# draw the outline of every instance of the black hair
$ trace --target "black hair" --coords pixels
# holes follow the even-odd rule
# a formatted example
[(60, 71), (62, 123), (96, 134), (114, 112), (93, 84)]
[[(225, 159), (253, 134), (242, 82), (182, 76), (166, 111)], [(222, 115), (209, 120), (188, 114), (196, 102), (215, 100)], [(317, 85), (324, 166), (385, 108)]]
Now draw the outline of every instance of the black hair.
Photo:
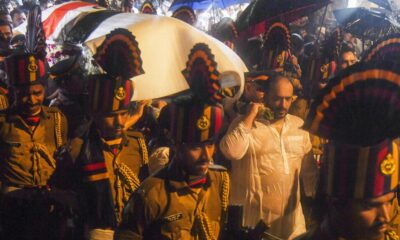
[(13, 29), (11, 23), (2, 19), (0, 19), (0, 26), (9, 26), (10, 30), (12, 31)]
[(345, 53), (347, 52), (351, 52), (356, 56), (357, 56), (356, 51), (354, 47), (354, 46), (349, 43), (345, 42), (344, 41), (341, 45), (340, 56)]
[(10, 12), (10, 15), (13, 20), (15, 14), (23, 14), (24, 13), (25, 15), (25, 12), (20, 9), (16, 8)]

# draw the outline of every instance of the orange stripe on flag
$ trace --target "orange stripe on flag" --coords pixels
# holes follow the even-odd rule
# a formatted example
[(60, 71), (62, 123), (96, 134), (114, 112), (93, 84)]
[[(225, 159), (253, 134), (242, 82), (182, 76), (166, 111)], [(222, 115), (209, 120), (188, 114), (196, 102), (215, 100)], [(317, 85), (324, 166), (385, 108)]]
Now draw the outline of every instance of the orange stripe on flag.
[(59, 23), (68, 12), (68, 11), (73, 10), (77, 8), (88, 6), (95, 6), (96, 4), (85, 2), (72, 2), (64, 5), (54, 10), (52, 14), (44, 21), (43, 22), (43, 26), (46, 37), (47, 38), (53, 34)]

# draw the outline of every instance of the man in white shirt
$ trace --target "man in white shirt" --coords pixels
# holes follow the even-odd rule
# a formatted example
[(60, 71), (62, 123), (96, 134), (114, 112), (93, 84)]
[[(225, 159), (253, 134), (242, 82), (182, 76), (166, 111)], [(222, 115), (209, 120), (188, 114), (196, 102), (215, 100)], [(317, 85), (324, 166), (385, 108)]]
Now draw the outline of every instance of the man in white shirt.
[(220, 142), (220, 148), (222, 152), (232, 163), (230, 204), (244, 205), (244, 217), (243, 222), (244, 226), (254, 227), (260, 219), (270, 226), (269, 233), (284, 239), (291, 239), (306, 231), (304, 217), (300, 203), (300, 190), (299, 177), (301, 172), (305, 188), (306, 195), (312, 194), (314, 190), (314, 183), (310, 183), (309, 180), (315, 181), (317, 173), (316, 165), (312, 158), (306, 157), (311, 149), (311, 145), (308, 133), (300, 128), (303, 124), (303, 120), (288, 113), (293, 97), (293, 86), (288, 78), (277, 75), (270, 78), (269, 86), (265, 99), (274, 114), (274, 120), (267, 120), (258, 112), (265, 107), (260, 103), (251, 103), (246, 115), (237, 117), (232, 123), (227, 133)]

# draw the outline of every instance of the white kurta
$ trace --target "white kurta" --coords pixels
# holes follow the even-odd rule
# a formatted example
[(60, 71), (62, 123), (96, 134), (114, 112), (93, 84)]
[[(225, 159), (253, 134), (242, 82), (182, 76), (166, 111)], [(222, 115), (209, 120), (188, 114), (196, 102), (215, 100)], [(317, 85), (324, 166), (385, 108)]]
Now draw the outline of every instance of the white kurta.
[[(287, 114), (281, 134), (267, 122), (262, 120), (256, 120), (251, 129), (246, 128), (242, 122), (243, 116), (237, 117), (232, 123), (227, 133), (220, 142), (220, 148), (222, 152), (232, 163), (231, 176), (230, 204), (244, 205), (244, 226), (254, 227), (261, 218), (271, 227), (268, 232), (284, 239), (290, 239), (305, 232), (305, 221), (300, 202), (299, 176), (304, 157), (312, 149), (308, 132), (300, 129), (304, 121), (295, 116)], [(304, 164), (302, 171), (307, 174), (308, 179), (316, 179), (317, 175), (315, 164)], [(306, 189), (306, 193), (312, 191), (309, 184), (305, 184), (310, 188)]]

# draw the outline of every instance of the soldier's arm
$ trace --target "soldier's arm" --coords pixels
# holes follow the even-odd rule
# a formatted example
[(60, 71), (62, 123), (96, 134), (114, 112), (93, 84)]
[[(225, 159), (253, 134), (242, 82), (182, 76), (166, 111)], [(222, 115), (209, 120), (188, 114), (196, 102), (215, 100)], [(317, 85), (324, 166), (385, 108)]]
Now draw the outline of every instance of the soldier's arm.
[(312, 153), (312, 146), (310, 140), (309, 134), (307, 133), (306, 132), (304, 140), (305, 139), (304, 145), (305, 153), (303, 158), (301, 167), (300, 176), (303, 182), (304, 191), (307, 197), (314, 197), (315, 195), (317, 183), (318, 175), (318, 169), (317, 162), (314, 157)]
[(68, 139), (68, 123), (67, 119), (64, 114), (60, 112), (61, 114), (62, 131), (62, 135), (63, 145), (67, 143)]
[(144, 191), (139, 188), (136, 192), (131, 195), (130, 199), (125, 207), (123, 212), (122, 221), (120, 225), (115, 232), (114, 240), (139, 240), (145, 238), (145, 233), (155, 222), (155, 217), (158, 207), (150, 200), (145, 197), (142, 191)]

